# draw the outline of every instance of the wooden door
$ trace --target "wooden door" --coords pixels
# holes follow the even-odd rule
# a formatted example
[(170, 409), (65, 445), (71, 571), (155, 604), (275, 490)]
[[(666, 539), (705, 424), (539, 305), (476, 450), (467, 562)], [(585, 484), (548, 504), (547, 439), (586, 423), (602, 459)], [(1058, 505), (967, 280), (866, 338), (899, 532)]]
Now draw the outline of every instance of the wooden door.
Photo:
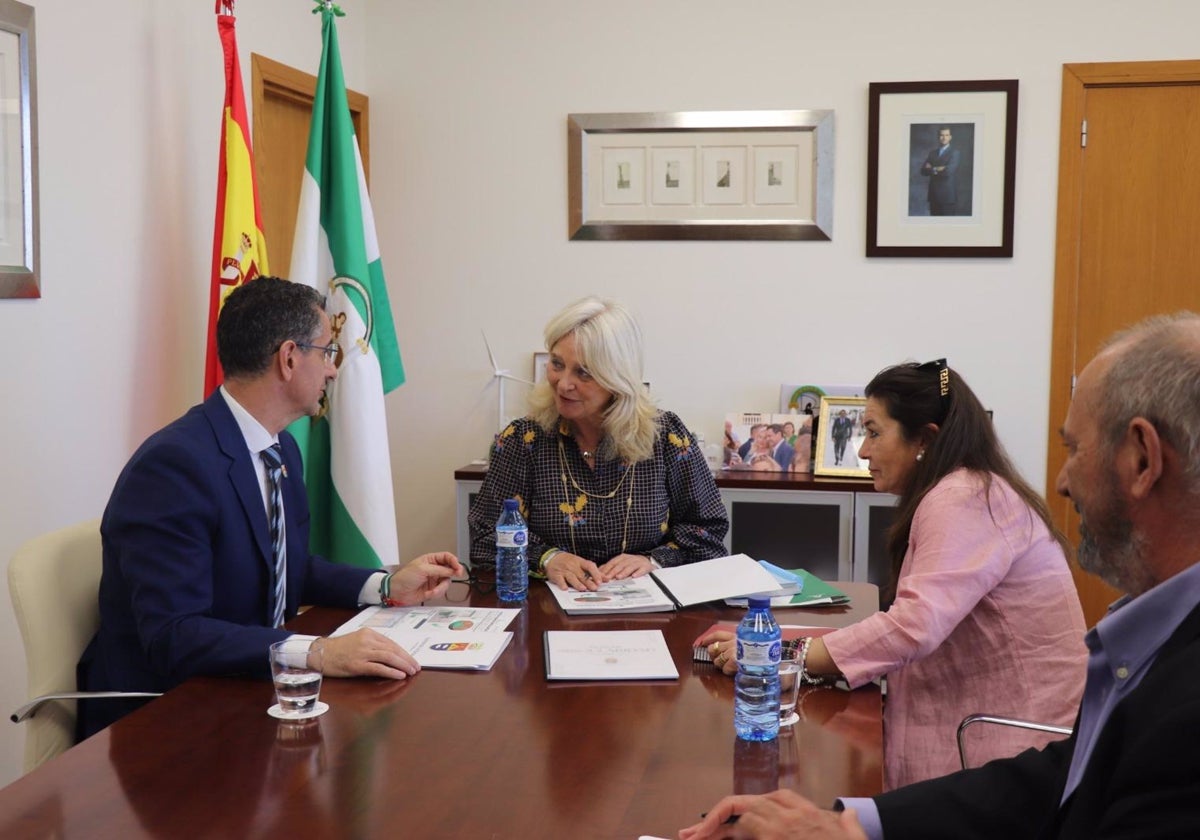
[[(1057, 523), (1077, 545), (1079, 519), (1071, 503), (1055, 494), (1054, 483), (1066, 456), (1058, 434), (1069, 404), (1073, 380), (1108, 335), (1151, 314), (1200, 309), (1200, 170), (1200, 72), (1200, 61), (1072, 64), (1064, 66), (1051, 376), (1047, 496)], [(1120, 593), (1072, 566), (1088, 626), (1095, 623)]]
[[(257, 54), (252, 54), (253, 144), (270, 268), (273, 275), (285, 277), (289, 274), (296, 215), (306, 155), (316, 77)], [(363, 163), (364, 174), (369, 182), (369, 101), (367, 96), (347, 89), (347, 97)]]

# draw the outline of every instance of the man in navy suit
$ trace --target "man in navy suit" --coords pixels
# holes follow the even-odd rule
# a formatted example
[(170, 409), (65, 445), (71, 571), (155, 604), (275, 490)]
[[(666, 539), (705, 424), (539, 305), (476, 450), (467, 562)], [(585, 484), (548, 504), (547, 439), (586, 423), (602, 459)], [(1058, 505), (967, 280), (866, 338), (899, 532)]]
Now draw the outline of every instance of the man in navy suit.
[(952, 133), (948, 125), (938, 129), (938, 147), (930, 151), (920, 170), (921, 175), (929, 178), (927, 196), (931, 216), (958, 215), (957, 174), (960, 165), (961, 155), (959, 149), (952, 145)]
[[(201, 404), (149, 438), (132, 457), (118, 478), (102, 520), (103, 568), (99, 591), (100, 627), (78, 664), (80, 690), (164, 691), (195, 675), (269, 675), (268, 646), (292, 634), (275, 625), (276, 568), (270, 535), (270, 482), (262, 451), (277, 442), (282, 450), (282, 513), (285, 536), (284, 620), (293, 617), (302, 603), (346, 607), (380, 603), (384, 580), (393, 602), (413, 603), (442, 594), (461, 566), (451, 553), (421, 555), (393, 574), (338, 565), (308, 552), (309, 513), (299, 449), (285, 427), (297, 418), (318, 413), (325, 388), (337, 376), (337, 351), (321, 296), (311, 287), (263, 276), (234, 290), (225, 301), (217, 326), (218, 353), (226, 383)], [(312, 642), (323, 650), (325, 675), (406, 678), (420, 670), (415, 660), (397, 644), (371, 629)], [(91, 700), (80, 704), (78, 735), (85, 738), (140, 705), (138, 701)]]
[[(1061, 435), (1068, 454), (1056, 482), (1059, 493), (1070, 498), (1080, 515), (1079, 566), (1126, 593), (1086, 636), (1089, 658), (1085, 690), (1074, 730), (1070, 738), (977, 768), (892, 790), (870, 800), (842, 799), (843, 812), (821, 810), (790, 789), (763, 796), (729, 796), (708, 811), (704, 821), (679, 833), (681, 840), (717, 838), (820, 838), (906, 840), (1045, 838), (1080, 840), (1124, 837), (1153, 838), (1200, 837), (1200, 753), (1191, 740), (1200, 728), (1200, 410), (1200, 315), (1151, 318), (1113, 338), (1079, 376)], [(978, 711), (1005, 715), (1003, 708)]]
[(772, 455), (783, 471), (790, 471), (794, 454), (794, 448), (786, 439), (783, 424), (771, 424), (767, 427), (768, 437), (768, 443), (771, 447)]

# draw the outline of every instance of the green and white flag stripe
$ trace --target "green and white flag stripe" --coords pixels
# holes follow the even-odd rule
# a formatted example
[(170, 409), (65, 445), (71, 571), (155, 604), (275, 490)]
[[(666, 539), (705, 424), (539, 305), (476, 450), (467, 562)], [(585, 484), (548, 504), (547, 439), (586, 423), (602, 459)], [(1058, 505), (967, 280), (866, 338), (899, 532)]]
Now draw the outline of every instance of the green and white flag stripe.
[(315, 287), (327, 296), (327, 310), (334, 327), (334, 340), (344, 349), (337, 379), (327, 391), (329, 409), (321, 419), (302, 418), (288, 428), (302, 448), (311, 512), (310, 540), (313, 551), (339, 562), (369, 567), (399, 563), (384, 395), (405, 381), (360, 154), (349, 111), (333, 15), (327, 10), (322, 12), (323, 50), (320, 64), (293, 247), (289, 279)]

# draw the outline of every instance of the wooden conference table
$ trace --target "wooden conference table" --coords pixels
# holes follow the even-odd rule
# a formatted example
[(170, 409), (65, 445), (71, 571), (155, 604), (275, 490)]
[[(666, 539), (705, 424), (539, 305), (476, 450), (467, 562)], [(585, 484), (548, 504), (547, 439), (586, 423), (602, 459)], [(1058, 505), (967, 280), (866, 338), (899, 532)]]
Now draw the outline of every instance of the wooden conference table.
[[(321, 690), (330, 712), (303, 724), (282, 723), (265, 714), (273, 699), (270, 681), (226, 678), (194, 678), (0, 791), (0, 837), (376, 838), (635, 838), (643, 834), (671, 837), (725, 794), (791, 787), (827, 806), (835, 795), (872, 795), (881, 789), (881, 698), (875, 686), (849, 692), (817, 688), (800, 699), (805, 719), (769, 745), (737, 743), (732, 728), (732, 680), (691, 659), (691, 641), (716, 620), (737, 619), (743, 611), (708, 604), (665, 615), (574, 617), (563, 614), (540, 582), (532, 582), (530, 601), (511, 627), (516, 638), (488, 673), (425, 670), (407, 682), (330, 678)], [(569, 629), (662, 629), (681, 675), (679, 680), (642, 683), (548, 683), (544, 676), (542, 631)], [(842, 626), (874, 612), (878, 595), (872, 584), (839, 583), (852, 597), (851, 607), (778, 611), (779, 623)], [(288, 625), (299, 632), (328, 633), (354, 613), (321, 608), (310, 610)], [(477, 606), (498, 606), (494, 595), (478, 595), (457, 583), (447, 596)]]

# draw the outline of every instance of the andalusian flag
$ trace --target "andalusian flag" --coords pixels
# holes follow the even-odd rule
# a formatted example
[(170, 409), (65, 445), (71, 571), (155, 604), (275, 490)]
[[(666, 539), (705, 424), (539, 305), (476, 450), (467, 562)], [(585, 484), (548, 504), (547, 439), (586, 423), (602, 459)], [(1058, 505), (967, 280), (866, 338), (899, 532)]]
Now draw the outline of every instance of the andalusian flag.
[[(204, 393), (206, 397), (224, 380), (218, 360), (215, 336), (218, 316), (226, 296), (239, 285), (269, 271), (267, 253), (255, 175), (235, 33), (235, 18), (230, 14), (218, 14), (217, 22), (224, 53), (226, 87), (219, 161)], [(232, 11), (232, 0), (219, 3), (228, 11)]]
[(289, 278), (314, 287), (326, 295), (334, 339), (343, 348), (336, 381), (327, 391), (327, 411), (318, 419), (303, 418), (289, 427), (304, 452), (305, 476), (311, 509), (311, 550), (340, 562), (371, 567), (399, 562), (384, 396), (404, 379), (359, 149), (348, 107), (334, 20), (337, 10), (326, 3), (322, 9), (323, 49), (317, 82)]

